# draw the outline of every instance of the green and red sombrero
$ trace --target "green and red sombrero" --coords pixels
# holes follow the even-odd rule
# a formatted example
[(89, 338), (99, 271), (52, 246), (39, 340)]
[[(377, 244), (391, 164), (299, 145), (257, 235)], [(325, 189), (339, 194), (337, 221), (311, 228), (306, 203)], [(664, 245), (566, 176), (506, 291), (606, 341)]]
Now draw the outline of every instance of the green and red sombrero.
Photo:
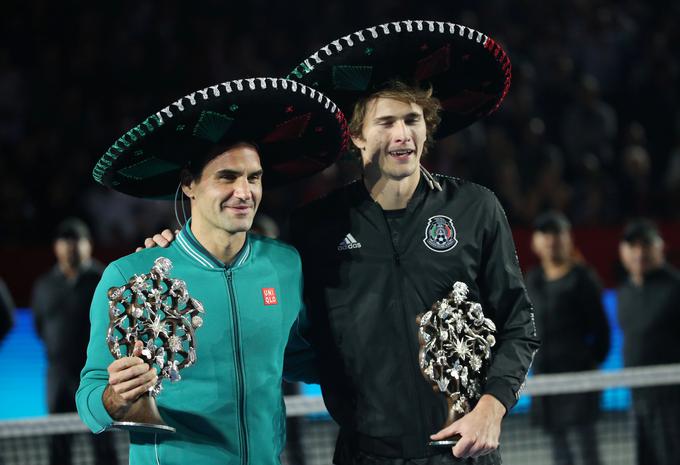
[(409, 84), (434, 87), (434, 94), (442, 103), (442, 120), (436, 135), (437, 139), (449, 135), (498, 109), (508, 91), (511, 80), (511, 62), (501, 46), (490, 37), (469, 27), (447, 22), (418, 20), (407, 20), (387, 23), (363, 29), (330, 42), (297, 66), (287, 77), (320, 90), (336, 102), (346, 114), (350, 115), (357, 100), (383, 88), (389, 81), (397, 79)]
[(223, 82), (186, 95), (152, 115), (120, 137), (97, 162), (92, 174), (96, 181), (115, 190), (138, 197), (172, 199), (178, 186), (180, 172), (191, 161), (217, 148), (242, 141), (250, 142), (257, 146), (264, 172), (264, 188), (280, 186), (316, 173), (331, 165), (348, 144), (347, 122), (342, 111), (328, 98), (317, 90), (295, 81), (280, 78), (260, 77)]

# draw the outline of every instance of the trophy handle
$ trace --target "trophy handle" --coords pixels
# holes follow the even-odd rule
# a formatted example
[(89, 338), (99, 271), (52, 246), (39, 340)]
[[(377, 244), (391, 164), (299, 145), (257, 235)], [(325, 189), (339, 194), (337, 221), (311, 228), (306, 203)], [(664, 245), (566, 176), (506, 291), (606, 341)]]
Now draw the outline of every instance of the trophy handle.
[[(447, 419), (445, 424), (443, 427), (444, 429), (460, 418), (465, 415), (457, 413), (453, 407), (454, 403), (453, 399), (447, 395), (447, 403), (448, 409)], [(428, 446), (437, 447), (454, 447), (462, 437), (458, 434), (457, 434), (447, 439), (428, 442)]]
[(157, 407), (155, 399), (149, 391), (134, 401), (128, 411), (120, 421), (113, 422), (110, 428), (136, 432), (151, 433), (174, 433), (176, 430), (165, 423), (161, 417)]

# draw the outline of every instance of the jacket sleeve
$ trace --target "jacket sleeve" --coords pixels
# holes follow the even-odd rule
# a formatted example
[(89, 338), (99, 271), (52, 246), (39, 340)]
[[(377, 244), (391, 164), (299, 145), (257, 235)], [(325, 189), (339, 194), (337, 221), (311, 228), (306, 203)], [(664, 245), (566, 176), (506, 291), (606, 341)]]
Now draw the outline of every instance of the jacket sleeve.
[(298, 256), (297, 267), (296, 266), (298, 279), (297, 285), (298, 299), (300, 306), (297, 317), (291, 328), (287, 345), (285, 350), (283, 376), (286, 381), (294, 382), (299, 381), (310, 384), (314, 383), (319, 384), (318, 364), (316, 355), (308, 338), (310, 327), (303, 296), (303, 280), (301, 266)]
[(14, 313), (15, 307), (10, 293), (4, 282), (0, 278), (0, 343), (11, 329), (14, 323)]
[(284, 369), (283, 376), (286, 381), (293, 382), (297, 381), (312, 384), (317, 384), (320, 382), (318, 372), (316, 355), (306, 336), (309, 326), (305, 309), (303, 308), (291, 329), (284, 357)]
[(496, 397), (508, 411), (516, 404), (535, 353), (540, 344), (536, 333), (533, 309), (528, 297), (519, 266), (517, 254), (509, 225), (503, 209), (495, 196), (490, 195), (488, 199), (489, 220), (483, 238), (479, 284), (482, 305), (497, 327), (496, 344), (492, 349), (492, 359), (483, 393)]
[(115, 264), (111, 264), (105, 270), (94, 294), (90, 310), (90, 320), (91, 326), (85, 366), (81, 371), (80, 384), (76, 394), (76, 404), (79, 415), (83, 422), (95, 433), (103, 432), (113, 421), (103, 404), (102, 398), (103, 392), (108, 382), (108, 376), (107, 367), (115, 360), (107, 348), (106, 335), (109, 323), (107, 290), (111, 287), (124, 285), (127, 280)]
[[(587, 342), (590, 347), (590, 352), (594, 361), (598, 365), (604, 362), (610, 347), (610, 330), (607, 318), (602, 301), (602, 292), (599, 280), (593, 270), (587, 269), (584, 278), (584, 283), (582, 287), (582, 294), (583, 302), (582, 309), (589, 333)], [(598, 367), (593, 365), (592, 370)]]
[(31, 298), (31, 309), (33, 313), (33, 322), (36, 333), (40, 339), (44, 339), (44, 321), (46, 313), (45, 306), (45, 293), (44, 288), (45, 284), (42, 277), (33, 286)]

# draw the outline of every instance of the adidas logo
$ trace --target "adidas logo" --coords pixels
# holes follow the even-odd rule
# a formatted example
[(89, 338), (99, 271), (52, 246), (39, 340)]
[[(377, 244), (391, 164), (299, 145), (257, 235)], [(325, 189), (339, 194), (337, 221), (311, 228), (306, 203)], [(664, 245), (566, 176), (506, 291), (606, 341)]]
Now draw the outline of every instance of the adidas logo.
[(348, 233), (344, 239), (340, 243), (337, 248), (338, 251), (342, 251), (352, 249), (357, 249), (362, 247), (361, 243), (354, 238), (351, 233)]

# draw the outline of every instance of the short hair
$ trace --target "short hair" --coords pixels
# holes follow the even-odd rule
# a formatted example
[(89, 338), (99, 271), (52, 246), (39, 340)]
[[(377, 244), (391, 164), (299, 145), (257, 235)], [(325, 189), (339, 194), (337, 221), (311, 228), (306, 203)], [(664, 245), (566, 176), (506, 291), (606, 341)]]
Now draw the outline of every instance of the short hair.
[(191, 159), (189, 161), (180, 174), (182, 184), (187, 184), (193, 181), (200, 182), (204, 168), (213, 160), (227, 151), (235, 147), (243, 145), (249, 145), (255, 148), (259, 155), (260, 151), (259, 147), (255, 142), (246, 140), (240, 140), (236, 141), (230, 140), (212, 146), (206, 151), (197, 155)]
[(358, 100), (355, 104), (351, 119), (349, 125), (349, 132), (352, 137), (361, 137), (364, 121), (366, 115), (368, 104), (372, 101), (379, 98), (386, 98), (395, 100), (406, 103), (414, 103), (423, 109), (423, 115), (426, 126), (426, 139), (423, 151), (424, 155), (434, 143), (434, 134), (438, 127), (441, 120), (440, 113), (442, 107), (440, 101), (434, 96), (432, 86), (424, 89), (417, 86), (413, 86), (397, 80), (393, 80), (388, 82), (384, 88)]
[(79, 218), (69, 217), (60, 222), (55, 230), (54, 237), (55, 240), (63, 239), (68, 240), (78, 240), (82, 239), (91, 240), (91, 233), (86, 223)]
[(625, 242), (631, 244), (638, 242), (645, 244), (651, 244), (659, 240), (663, 240), (655, 223), (647, 218), (635, 218), (628, 222), (623, 231), (621, 238), (621, 242)]
[(558, 234), (565, 231), (569, 231), (571, 228), (571, 224), (564, 214), (555, 210), (550, 210), (539, 215), (535, 220), (533, 225), (534, 231), (549, 234)]

